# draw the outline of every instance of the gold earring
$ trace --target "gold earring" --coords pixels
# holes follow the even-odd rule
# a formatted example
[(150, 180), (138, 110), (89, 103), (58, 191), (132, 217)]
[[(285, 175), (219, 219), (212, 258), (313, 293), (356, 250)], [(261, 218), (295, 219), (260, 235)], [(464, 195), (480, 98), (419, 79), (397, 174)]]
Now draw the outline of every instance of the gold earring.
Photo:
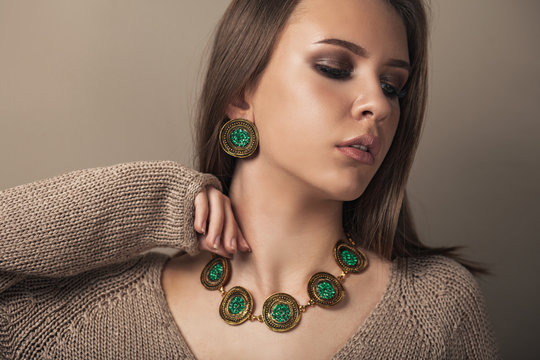
[(219, 141), (222, 149), (228, 154), (234, 157), (240, 158), (244, 158), (248, 157), (254, 153), (258, 146), (259, 133), (254, 123), (244, 119), (232, 119), (225, 123), (222, 127), (219, 134)]

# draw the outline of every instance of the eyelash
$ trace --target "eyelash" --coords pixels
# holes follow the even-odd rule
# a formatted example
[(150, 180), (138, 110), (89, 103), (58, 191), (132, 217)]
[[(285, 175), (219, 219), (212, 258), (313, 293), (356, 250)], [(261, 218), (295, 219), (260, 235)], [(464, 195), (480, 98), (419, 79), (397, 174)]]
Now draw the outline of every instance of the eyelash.
[(317, 70), (325, 76), (329, 78), (342, 81), (347, 79), (350, 78), (351, 74), (352, 71), (345, 69), (341, 69), (324, 65), (318, 64), (314, 66)]
[[(315, 66), (316, 70), (326, 77), (336, 80), (340, 81), (344, 81), (348, 80), (351, 76), (352, 71), (345, 69), (341, 69), (325, 65), (317, 64)], [(394, 86), (384, 82), (381, 83), (381, 88), (386, 97), (402, 99), (407, 95), (407, 91), (404, 89), (398, 90)]]

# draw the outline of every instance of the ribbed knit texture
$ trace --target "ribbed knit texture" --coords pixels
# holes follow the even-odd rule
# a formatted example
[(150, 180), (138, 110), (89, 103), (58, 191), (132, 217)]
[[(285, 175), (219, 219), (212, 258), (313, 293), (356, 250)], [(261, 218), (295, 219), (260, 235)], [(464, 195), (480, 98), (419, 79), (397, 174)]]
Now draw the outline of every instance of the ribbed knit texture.
[[(139, 254), (155, 247), (173, 247), (194, 255), (199, 253), (196, 234), (193, 227), (195, 197), (207, 184), (222, 189), (215, 176), (200, 173), (170, 161), (123, 163), (108, 167), (81, 170), (9, 189), (0, 192), (0, 359), (194, 359), (168, 308), (160, 282), (162, 270), (168, 256), (155, 253)], [(498, 359), (497, 348), (486, 313), (483, 297), (474, 278), (461, 265), (445, 257), (434, 256), (415, 259), (397, 259), (393, 262), (390, 281), (383, 297), (365, 322), (332, 359)]]

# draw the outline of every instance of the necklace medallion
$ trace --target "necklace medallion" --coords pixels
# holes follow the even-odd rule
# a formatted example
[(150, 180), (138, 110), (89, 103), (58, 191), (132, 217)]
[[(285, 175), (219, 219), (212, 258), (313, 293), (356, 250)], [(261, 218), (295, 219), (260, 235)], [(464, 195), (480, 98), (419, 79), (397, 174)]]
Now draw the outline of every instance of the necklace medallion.
[(324, 272), (320, 272), (313, 275), (309, 281), (307, 289), (310, 299), (316, 304), (325, 307), (330, 307), (339, 303), (345, 296), (345, 291), (339, 280), (331, 274)]
[(253, 299), (250, 293), (245, 288), (238, 286), (231, 289), (224, 295), (219, 308), (220, 315), (224, 321), (231, 325), (240, 325), (250, 318), (253, 311)]
[(201, 273), (201, 282), (204, 287), (209, 290), (217, 290), (224, 284), (228, 281), (230, 274), (230, 264), (229, 260), (223, 257), (219, 256), (214, 256), (206, 265)]
[(342, 241), (338, 241), (334, 248), (334, 255), (335, 259), (342, 270), (348, 273), (359, 273), (365, 270), (368, 265), (368, 261), (366, 256), (360, 251), (356, 248)]
[(272, 330), (278, 332), (283, 332), (291, 330), (299, 323), (301, 315), (300, 312), (300, 308), (296, 300), (291, 295), (284, 293), (275, 293), (267, 298), (263, 305), (262, 316), (264, 323)]

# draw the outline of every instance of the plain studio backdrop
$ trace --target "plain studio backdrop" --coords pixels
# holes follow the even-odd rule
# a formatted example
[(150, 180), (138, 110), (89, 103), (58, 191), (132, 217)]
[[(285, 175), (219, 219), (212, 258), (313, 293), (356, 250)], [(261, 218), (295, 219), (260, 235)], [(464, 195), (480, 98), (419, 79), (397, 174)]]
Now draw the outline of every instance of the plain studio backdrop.
[[(199, 88), (203, 64), (202, 57), (207, 50), (213, 29), (229, 1), (143, 0), (0, 0), (0, 190), (78, 169), (142, 160), (174, 160), (192, 166), (192, 115)], [(538, 38), (540, 34), (540, 2), (533, 0), (432, 0), (431, 75), (428, 118), (408, 189), (421, 236), (429, 245), (465, 245), (464, 255), (486, 264), (494, 275), (480, 279), (503, 356), (509, 359), (533, 359), (537, 353), (537, 337), (540, 332), (538, 302), (540, 266), (537, 229), (540, 218), (539, 117), (540, 69)]]

